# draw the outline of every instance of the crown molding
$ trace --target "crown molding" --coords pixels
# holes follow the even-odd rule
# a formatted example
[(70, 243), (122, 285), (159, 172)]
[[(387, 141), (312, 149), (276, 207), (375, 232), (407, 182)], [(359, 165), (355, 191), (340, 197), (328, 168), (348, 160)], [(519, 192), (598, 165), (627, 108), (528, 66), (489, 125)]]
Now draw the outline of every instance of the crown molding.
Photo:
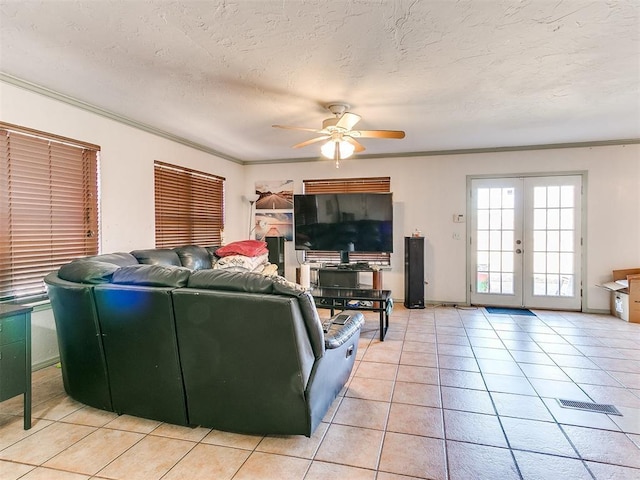
[[(634, 138), (632, 139), (623, 139), (596, 141), (547, 144), (514, 146), (490, 147), (462, 149), (440, 150), (378, 154), (359, 154), (343, 160), (344, 161), (375, 159), (405, 158), (437, 156), (477, 154), (540, 150), (553, 149), (578, 148), (586, 148), (608, 146), (620, 146), (636, 144), (640, 144), (640, 138)], [(283, 159), (275, 159), (246, 162), (244, 163), (254, 165), (258, 164), (291, 163), (325, 161), (332, 162), (333, 160), (322, 157), (303, 157), (305, 158)]]
[[(2, 72), (0, 72), (0, 81), (50, 98), (140, 130), (244, 166), (249, 165), (256, 165), (326, 161), (332, 162), (318, 156), (262, 160), (242, 160), (195, 142), (96, 106)], [(636, 144), (640, 144), (640, 138), (611, 140), (515, 146), (502, 146), (464, 149), (439, 150), (378, 154), (365, 154), (352, 157), (347, 161), (386, 158), (402, 158), (492, 153), (571, 148), (582, 148)]]

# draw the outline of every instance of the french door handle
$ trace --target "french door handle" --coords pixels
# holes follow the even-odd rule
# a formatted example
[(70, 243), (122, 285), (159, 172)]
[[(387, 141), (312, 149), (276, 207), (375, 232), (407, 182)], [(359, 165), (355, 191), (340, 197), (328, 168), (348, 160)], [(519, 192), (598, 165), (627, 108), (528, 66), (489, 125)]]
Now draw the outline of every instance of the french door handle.
[(522, 250), (520, 249), (516, 249), (515, 252), (517, 254), (521, 254), (522, 252)]

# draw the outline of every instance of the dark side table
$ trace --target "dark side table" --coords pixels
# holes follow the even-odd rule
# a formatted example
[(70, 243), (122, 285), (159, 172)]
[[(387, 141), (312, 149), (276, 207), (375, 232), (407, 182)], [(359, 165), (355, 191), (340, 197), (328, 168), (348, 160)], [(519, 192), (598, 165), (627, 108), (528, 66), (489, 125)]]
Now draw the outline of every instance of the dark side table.
[(310, 291), (316, 303), (316, 307), (330, 309), (333, 317), (335, 309), (346, 310), (356, 310), (373, 311), (379, 313), (380, 331), (380, 341), (384, 341), (385, 334), (389, 326), (389, 317), (393, 304), (390, 290), (339, 288), (315, 287)]
[(24, 394), (24, 430), (31, 429), (31, 313), (34, 308), (30, 307), (8, 304), (0, 304), (0, 402), (21, 394)]

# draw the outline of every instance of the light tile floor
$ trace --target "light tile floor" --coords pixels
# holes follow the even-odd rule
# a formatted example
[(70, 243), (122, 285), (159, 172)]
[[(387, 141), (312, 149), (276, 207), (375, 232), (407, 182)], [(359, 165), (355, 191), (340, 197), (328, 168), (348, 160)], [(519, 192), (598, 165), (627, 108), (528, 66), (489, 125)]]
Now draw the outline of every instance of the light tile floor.
[[(73, 480), (99, 478), (131, 480), (268, 479), (286, 480), (303, 479), (396, 480), (405, 479), (640, 479), (640, 324), (629, 324), (610, 316), (537, 310), (537, 316), (488, 315), (484, 309), (429, 308), (422, 310), (409, 310), (396, 306), (385, 342), (379, 342), (375, 315), (367, 317), (352, 377), (312, 437), (258, 436), (242, 435), (201, 428), (187, 428), (95, 410), (71, 400), (63, 391), (60, 369), (50, 367), (34, 372), (33, 429), (22, 430), (22, 400), (20, 396), (0, 404), (0, 479), (22, 479)], [(560, 408), (557, 398), (613, 404), (624, 414), (619, 416)]]

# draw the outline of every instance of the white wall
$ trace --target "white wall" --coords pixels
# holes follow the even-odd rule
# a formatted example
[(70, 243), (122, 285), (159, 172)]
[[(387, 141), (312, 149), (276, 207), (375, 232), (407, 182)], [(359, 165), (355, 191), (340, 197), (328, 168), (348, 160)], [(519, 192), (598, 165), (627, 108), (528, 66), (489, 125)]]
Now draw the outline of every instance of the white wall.
[[(403, 238), (418, 228), (425, 237), (425, 276), (429, 283), (425, 289), (425, 301), (430, 302), (463, 303), (467, 300), (466, 224), (453, 223), (453, 213), (466, 213), (466, 197), (467, 176), (567, 172), (586, 172), (587, 235), (585, 241), (585, 310), (590, 311), (608, 311), (609, 295), (595, 284), (611, 279), (611, 269), (640, 267), (640, 202), (637, 196), (640, 189), (640, 145), (633, 145), (579, 148), (552, 149), (510, 152), (381, 159), (352, 159), (343, 161), (338, 170), (328, 161), (286, 164), (286, 168), (270, 165), (246, 166), (246, 190), (251, 191), (255, 181), (285, 179), (294, 180), (295, 193), (301, 193), (303, 179), (390, 176), (394, 198), (394, 252), (392, 256), (392, 270), (383, 273), (384, 287), (393, 291), (393, 297), (400, 300), (404, 295)], [(292, 242), (286, 242), (286, 277), (295, 279), (295, 268), (302, 255), (294, 251)], [(460, 234), (460, 241), (453, 238), (454, 232)]]
[[(403, 267), (403, 237), (418, 229), (426, 236), (425, 274), (429, 283), (424, 292), (428, 302), (463, 303), (466, 299), (466, 225), (452, 223), (453, 213), (466, 213), (466, 180), (468, 175), (587, 171), (587, 219), (585, 296), (587, 310), (608, 311), (608, 295), (594, 285), (609, 279), (611, 268), (640, 267), (640, 211), (637, 193), (640, 189), (640, 145), (406, 158), (344, 160), (339, 170), (328, 161), (242, 166), (32, 92), (0, 82), (0, 120), (101, 145), (101, 251), (108, 252), (154, 247), (153, 160), (160, 160), (226, 177), (225, 214), (225, 238), (227, 242), (246, 238), (249, 221), (249, 205), (242, 200), (242, 195), (253, 192), (256, 180), (294, 179), (296, 193), (301, 192), (303, 179), (349, 177), (390, 176), (394, 200), (395, 237), (391, 271), (384, 271), (384, 287), (392, 290), (395, 299), (401, 300), (404, 292)], [(50, 311), (34, 312), (33, 354), (35, 364), (41, 364), (57, 355), (54, 329)], [(286, 246), (286, 276), (293, 281), (298, 258), (289, 241)], [(453, 233), (460, 233), (461, 240), (453, 240)]]
[(32, 365), (36, 368), (44, 367), (49, 365), (58, 360), (59, 355), (53, 311), (47, 304), (46, 306), (36, 306), (31, 314), (32, 358)]
[[(240, 194), (245, 184), (243, 167), (237, 164), (76, 107), (11, 85), (0, 82), (0, 120), (6, 122), (95, 144), (101, 146), (100, 161), (100, 209), (101, 225), (100, 252), (129, 251), (134, 249), (151, 248), (155, 246), (153, 161), (158, 160), (226, 177), (225, 234), (228, 241), (241, 238), (246, 231), (245, 222), (235, 222), (235, 218), (245, 218)], [(32, 353), (34, 366), (44, 364), (58, 357), (54, 325), (51, 310), (37, 310), (32, 315)]]

